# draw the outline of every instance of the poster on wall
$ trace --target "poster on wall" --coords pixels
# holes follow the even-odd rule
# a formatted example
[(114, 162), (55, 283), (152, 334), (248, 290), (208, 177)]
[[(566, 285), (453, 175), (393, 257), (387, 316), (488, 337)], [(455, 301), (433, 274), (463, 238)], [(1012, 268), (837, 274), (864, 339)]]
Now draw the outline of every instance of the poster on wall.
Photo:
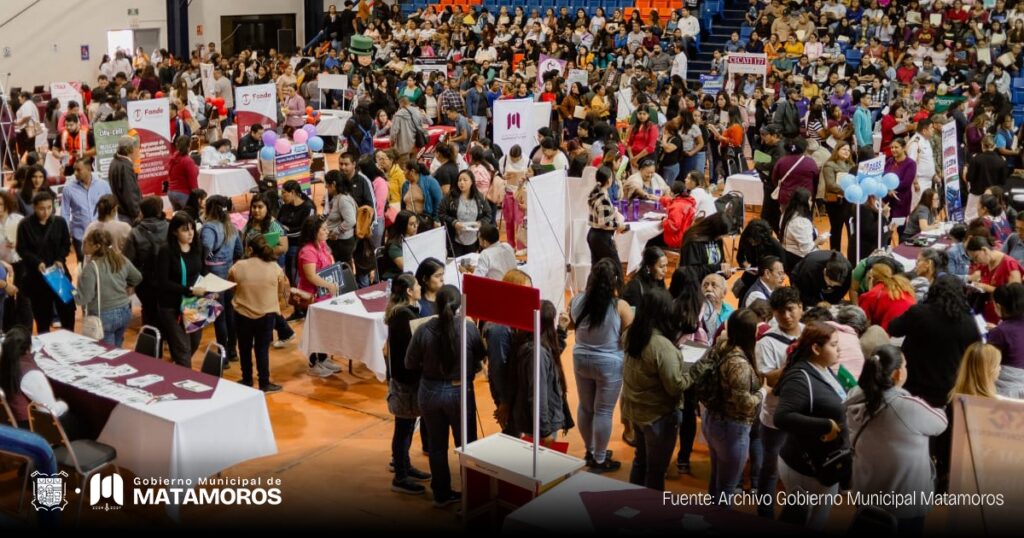
[(269, 129), (276, 129), (277, 107), (276, 84), (270, 83), (266, 84), (236, 87), (234, 100), (235, 106), (235, 121), (237, 125), (239, 136), (243, 136), (252, 124), (260, 124)]
[(129, 126), (126, 120), (102, 122), (97, 123), (92, 126), (95, 143), (96, 155), (96, 162), (95, 171), (99, 178), (103, 179), (107, 179), (107, 171), (116, 151), (118, 140), (129, 132)]
[(275, 178), (279, 186), (283, 186), (285, 182), (293, 180), (304, 186), (309, 184), (311, 180), (310, 169), (310, 159), (308, 147), (304, 144), (297, 144), (292, 147), (292, 152), (285, 154), (276, 156), (274, 160), (275, 172)]
[(945, 197), (948, 217), (950, 221), (964, 221), (964, 211), (961, 194), (961, 184), (959, 176), (959, 166), (956, 124), (953, 120), (943, 125), (941, 134), (942, 146), (942, 163), (943, 177), (945, 181)]
[(168, 98), (138, 101), (129, 101), (127, 106), (128, 120), (128, 127), (135, 132), (140, 142), (140, 169), (138, 175), (140, 192), (144, 195), (163, 193), (163, 184), (167, 178), (167, 165), (172, 153)]
[(495, 100), (493, 114), (494, 143), (498, 145), (506, 156), (514, 145), (519, 145), (523, 155), (529, 155), (537, 144), (537, 130), (547, 125), (551, 111), (551, 102), (535, 102), (531, 99)]
[(69, 103), (73, 101), (77, 103), (81, 106), (83, 102), (81, 91), (81, 86), (80, 82), (52, 82), (50, 85), (51, 98), (59, 100), (61, 112), (66, 112)]
[(202, 92), (205, 97), (215, 97), (214, 65), (209, 63), (200, 63), (200, 72)]

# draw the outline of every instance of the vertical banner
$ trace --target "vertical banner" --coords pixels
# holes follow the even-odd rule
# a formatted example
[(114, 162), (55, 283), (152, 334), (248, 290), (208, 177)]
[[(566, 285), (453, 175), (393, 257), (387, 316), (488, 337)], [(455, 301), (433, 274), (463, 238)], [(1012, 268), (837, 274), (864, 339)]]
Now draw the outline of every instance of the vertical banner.
[(567, 64), (567, 61), (551, 57), (544, 54), (540, 54), (537, 72), (537, 88), (542, 90), (544, 82), (543, 76), (550, 71), (557, 71), (559, 76), (562, 75)]
[(961, 195), (961, 185), (959, 174), (958, 147), (956, 133), (956, 125), (953, 120), (943, 125), (941, 133), (942, 147), (942, 167), (945, 184), (945, 196), (947, 211), (947, 218), (951, 221), (964, 221), (964, 210)]
[(524, 155), (529, 155), (537, 144), (537, 131), (548, 124), (551, 111), (551, 102), (535, 102), (530, 99), (515, 99), (505, 100), (499, 99), (494, 102), (493, 118), (494, 142), (507, 155), (513, 145), (519, 145)]
[(119, 138), (129, 133), (129, 126), (127, 121), (122, 120), (120, 121), (100, 122), (93, 125), (92, 130), (95, 139), (96, 161), (95, 171), (99, 178), (106, 179), (109, 166), (114, 156)]
[(310, 169), (310, 160), (308, 147), (304, 144), (293, 145), (291, 153), (276, 156), (274, 160), (275, 168), (275, 177), (279, 187), (289, 180), (293, 180), (297, 182), (301, 185), (307, 185), (311, 182)]
[(215, 97), (214, 65), (209, 63), (200, 63), (200, 72), (202, 92), (205, 97)]
[(140, 170), (138, 175), (140, 192), (144, 195), (163, 193), (163, 184), (167, 178), (167, 167), (172, 151), (168, 98), (138, 101), (129, 101), (127, 105), (128, 127), (135, 132), (139, 139), (141, 151)]
[(541, 290), (541, 298), (552, 302), (560, 312), (564, 310), (566, 277), (567, 273), (566, 244), (567, 177), (565, 171), (559, 170), (534, 177), (527, 184), (527, 214), (529, 219), (527, 229), (527, 242), (529, 246), (527, 266), (534, 285)]
[(74, 101), (79, 104), (82, 110), (84, 110), (84, 105), (81, 91), (81, 84), (78, 82), (51, 82), (50, 87), (51, 97), (58, 100), (60, 104), (61, 112), (66, 112), (69, 102)]
[(275, 129), (277, 124), (277, 113), (278, 109), (276, 91), (276, 85), (272, 83), (257, 85), (235, 87), (235, 121), (237, 125), (238, 136), (241, 137), (248, 133), (249, 125), (260, 124), (269, 129)]
[(632, 103), (632, 89), (628, 87), (626, 88), (622, 88), (615, 92), (617, 114), (616, 115), (616, 120), (617, 122), (629, 120), (635, 108)]
[(405, 238), (402, 245), (404, 271), (415, 274), (418, 267), (424, 260), (432, 257), (444, 264), (447, 256), (447, 247), (446, 243), (447, 235), (446, 228), (443, 226)]

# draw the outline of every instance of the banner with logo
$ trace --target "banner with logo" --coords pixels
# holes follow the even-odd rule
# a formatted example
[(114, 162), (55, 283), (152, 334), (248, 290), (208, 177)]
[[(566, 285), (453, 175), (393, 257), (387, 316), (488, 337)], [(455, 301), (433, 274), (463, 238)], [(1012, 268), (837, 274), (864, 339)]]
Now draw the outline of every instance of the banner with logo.
[(763, 77), (767, 75), (768, 65), (767, 55), (763, 53), (740, 53), (729, 53), (727, 56), (727, 69), (730, 76), (737, 74), (754, 74)]
[(277, 108), (276, 84), (271, 83), (266, 84), (236, 87), (234, 100), (235, 108), (235, 116), (239, 137), (247, 133), (250, 125), (261, 124), (266, 128), (272, 129), (276, 128)]
[(528, 156), (538, 144), (537, 137), (537, 131), (548, 124), (551, 111), (551, 102), (535, 102), (531, 99), (499, 99), (494, 102), (493, 119), (494, 141), (506, 156), (514, 145), (519, 145), (524, 156)]
[(941, 136), (942, 144), (942, 167), (945, 184), (945, 195), (948, 220), (953, 221), (964, 221), (964, 210), (961, 195), (961, 184), (959, 176), (958, 148), (955, 121), (950, 121), (942, 126)]
[(885, 156), (884, 155), (868, 160), (860, 162), (858, 166), (858, 174), (863, 174), (866, 176), (880, 176), (884, 175), (885, 165)]
[(275, 178), (279, 186), (283, 186), (286, 181), (294, 180), (301, 185), (307, 185), (311, 182), (310, 167), (310, 160), (308, 146), (304, 144), (297, 144), (292, 146), (292, 150), (290, 153), (276, 156), (274, 160), (275, 170)]
[(705, 93), (709, 93), (721, 91), (724, 87), (724, 77), (720, 75), (712, 75), (700, 74), (699, 78), (702, 89)]
[(578, 82), (581, 86), (588, 87), (588, 72), (583, 69), (571, 69), (566, 77), (566, 84), (564, 84), (567, 92), (574, 82)]
[(128, 121), (129, 128), (134, 131), (140, 142), (141, 151), (138, 177), (140, 190), (143, 195), (163, 194), (163, 184), (167, 178), (167, 165), (172, 153), (172, 145), (170, 129), (169, 102), (166, 98), (138, 101), (129, 101), (127, 105)]
[(84, 107), (81, 91), (81, 82), (52, 82), (50, 85), (51, 98), (59, 100), (61, 112), (66, 112), (69, 102), (73, 101), (79, 104), (83, 111)]
[(98, 177), (102, 179), (107, 179), (107, 171), (116, 151), (118, 140), (129, 132), (129, 126), (128, 121), (124, 120), (119, 121), (101, 122), (92, 125), (92, 132), (94, 136), (96, 155), (96, 166), (94, 166), (94, 170)]
[(567, 61), (550, 57), (544, 54), (540, 54), (537, 72), (537, 88), (542, 89), (544, 82), (543, 75), (551, 71), (557, 71), (559, 76), (562, 75), (567, 64)]
[(205, 97), (215, 97), (214, 65), (209, 63), (200, 63), (200, 73), (202, 89), (202, 92)]

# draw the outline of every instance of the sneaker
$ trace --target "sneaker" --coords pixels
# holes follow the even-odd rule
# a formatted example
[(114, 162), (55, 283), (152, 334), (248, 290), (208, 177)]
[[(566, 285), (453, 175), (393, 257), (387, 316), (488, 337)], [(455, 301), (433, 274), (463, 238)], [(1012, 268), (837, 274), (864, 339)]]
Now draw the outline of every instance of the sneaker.
[(286, 347), (287, 344), (295, 340), (297, 334), (293, 333), (290, 337), (273, 342), (272, 346), (276, 349), (280, 349)]
[(268, 383), (260, 386), (260, 390), (268, 394), (282, 391), (282, 386), (272, 383)]
[(322, 367), (329, 370), (333, 373), (341, 372), (342, 367), (336, 363), (332, 360), (328, 358), (320, 363)]
[(435, 508), (443, 508), (456, 503), (460, 503), (462, 499), (461, 497), (461, 493), (456, 491), (451, 491), (447, 496), (441, 497), (435, 496), (433, 503)]
[(304, 320), (306, 316), (306, 313), (301, 311), (297, 310), (284, 321), (288, 322), (292, 322)]
[(247, 387), (252, 387), (253, 383), (251, 379), (247, 381), (243, 379), (241, 379), (236, 382)]
[(319, 362), (317, 364), (309, 368), (308, 372), (311, 376), (324, 378), (333, 375), (332, 371), (323, 367)]
[[(596, 463), (594, 460), (593, 454), (590, 452), (586, 452), (585, 459), (587, 467), (590, 467)], [(613, 455), (613, 450), (606, 450), (606, 460), (611, 459)]]
[(231, 362), (239, 362), (240, 359), (239, 358), (237, 354), (236, 354), (228, 357), (228, 361)]
[(393, 474), (394, 472), (395, 474), (395, 467), (394, 462), (393, 460), (388, 463), (388, 471)]
[(594, 462), (590, 467), (590, 471), (600, 474), (607, 472), (613, 472), (619, 470), (621, 467), (621, 462), (612, 459), (606, 456), (605, 461), (601, 463)]
[(410, 467), (407, 473), (407, 476), (412, 479), (418, 481), (427, 481), (431, 479), (431, 474), (415, 468), (416, 467)]
[(690, 463), (679, 462), (677, 465), (677, 469), (680, 475), (687, 475), (691, 474), (691, 470)]
[(420, 495), (425, 493), (426, 488), (422, 485), (409, 478), (402, 480), (392, 480), (391, 490), (395, 492), (411, 495)]

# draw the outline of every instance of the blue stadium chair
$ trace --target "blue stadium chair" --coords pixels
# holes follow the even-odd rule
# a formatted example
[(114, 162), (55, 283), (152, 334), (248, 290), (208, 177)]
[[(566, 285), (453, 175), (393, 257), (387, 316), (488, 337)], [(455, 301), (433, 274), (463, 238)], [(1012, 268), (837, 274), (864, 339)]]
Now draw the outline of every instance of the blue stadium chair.
[(853, 48), (849, 48), (844, 53), (846, 60), (846, 62), (851, 68), (856, 69), (858, 68), (862, 60), (862, 53), (859, 49)]
[(1012, 88), (1017, 89), (1024, 89), (1024, 77), (1017, 77), (1012, 79)]
[(742, 41), (748, 41), (753, 31), (753, 28), (745, 25), (740, 28), (740, 36)]
[(1012, 104), (1017, 105), (1024, 105), (1024, 88), (1012, 87)]

